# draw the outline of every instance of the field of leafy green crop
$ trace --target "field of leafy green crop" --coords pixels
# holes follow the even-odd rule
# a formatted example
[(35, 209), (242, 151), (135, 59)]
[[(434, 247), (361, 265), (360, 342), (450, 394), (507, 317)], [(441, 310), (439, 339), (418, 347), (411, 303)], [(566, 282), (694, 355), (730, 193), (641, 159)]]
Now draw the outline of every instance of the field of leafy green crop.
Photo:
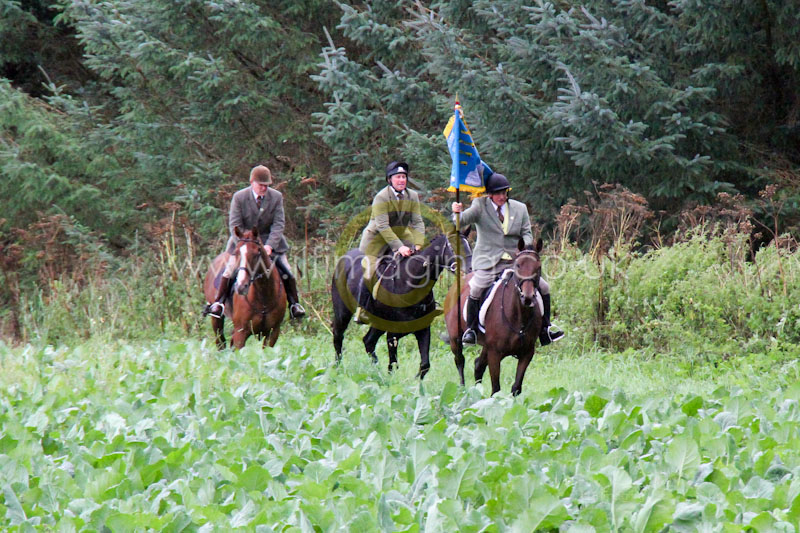
[[(459, 387), (449, 351), (435, 340), (431, 372), (422, 385), (413, 377), (419, 362), (409, 342), (402, 342), (400, 371), (388, 375), (384, 347), (378, 367), (369, 363), (352, 331), (343, 364), (335, 368), (328, 336), (284, 335), (274, 349), (263, 350), (253, 342), (240, 352), (218, 351), (198, 340), (166, 340), (129, 344), (91, 340), (73, 347), (0, 346), (0, 526), (7, 531), (224, 531), (567, 531), (571, 532), (748, 531), (797, 531), (800, 520), (800, 371), (792, 355), (743, 356), (714, 364), (696, 364), (634, 352), (612, 354), (578, 348), (568, 343), (542, 351), (528, 370), (522, 396), (512, 399), (505, 391), (490, 399), (488, 383)], [(503, 390), (508, 392), (515, 361), (503, 363)]]

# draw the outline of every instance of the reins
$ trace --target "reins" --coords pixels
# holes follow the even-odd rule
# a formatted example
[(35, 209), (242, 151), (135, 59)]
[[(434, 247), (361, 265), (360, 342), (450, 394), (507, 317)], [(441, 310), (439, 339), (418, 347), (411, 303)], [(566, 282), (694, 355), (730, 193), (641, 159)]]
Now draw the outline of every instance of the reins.
[[(534, 296), (538, 291), (538, 281), (539, 277), (535, 276), (525, 277), (518, 276), (515, 267), (512, 275), (505, 279), (503, 283), (503, 289), (501, 297), (501, 316), (505, 325), (512, 331), (518, 334), (521, 339), (524, 335), (526, 330), (530, 328), (535, 317), (535, 313), (531, 313), (527, 323), (521, 325), (519, 330), (511, 323), (505, 312), (505, 290), (510, 280), (515, 277), (518, 281), (514, 284), (521, 300), (523, 296), (522, 289), (522, 284), (527, 281), (533, 281), (535, 289)], [(520, 255), (527, 254), (533, 254), (539, 259), (538, 253), (530, 250), (522, 250), (517, 257), (518, 259)], [(533, 305), (537, 305), (535, 301)], [(514, 262), (516, 264), (516, 257)]]
[(274, 307), (274, 305), (269, 307), (265, 305), (262, 306), (261, 310), (257, 310), (247, 297), (250, 287), (260, 279), (268, 277), (271, 273), (272, 268), (276, 268), (274, 264), (271, 264), (270, 268), (266, 270), (266, 263), (269, 261), (269, 257), (264, 258), (265, 254), (261, 242), (255, 239), (245, 239), (243, 238), (238, 240), (241, 243), (253, 243), (258, 246), (259, 256), (259, 260), (265, 267), (255, 275), (250, 274), (247, 267), (238, 267), (235, 272), (233, 277), (235, 278), (239, 271), (243, 270), (248, 273), (249, 277), (247, 282), (244, 286), (244, 300), (252, 312), (266, 316)]

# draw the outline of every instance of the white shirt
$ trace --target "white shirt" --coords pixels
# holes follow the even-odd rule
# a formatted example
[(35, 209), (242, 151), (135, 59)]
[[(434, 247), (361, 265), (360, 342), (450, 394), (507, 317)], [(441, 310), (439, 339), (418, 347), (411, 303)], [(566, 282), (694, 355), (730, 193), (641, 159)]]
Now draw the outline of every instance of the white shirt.
[(490, 200), (494, 208), (495, 213), (497, 213), (498, 206), (500, 208), (503, 215), (504, 219), (507, 218), (508, 214), (508, 202), (505, 202), (502, 206), (499, 206), (492, 201)]

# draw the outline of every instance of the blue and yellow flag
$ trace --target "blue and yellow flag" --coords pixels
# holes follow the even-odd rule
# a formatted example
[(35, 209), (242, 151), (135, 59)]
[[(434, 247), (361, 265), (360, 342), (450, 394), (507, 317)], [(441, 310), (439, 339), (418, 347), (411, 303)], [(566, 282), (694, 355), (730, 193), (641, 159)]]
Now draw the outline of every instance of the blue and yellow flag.
[(484, 180), (493, 173), (490, 167), (481, 160), (470, 132), (462, 116), (460, 103), (456, 102), (454, 114), (449, 120), (443, 132), (446, 138), (452, 161), (449, 191), (463, 190), (476, 194), (484, 192)]

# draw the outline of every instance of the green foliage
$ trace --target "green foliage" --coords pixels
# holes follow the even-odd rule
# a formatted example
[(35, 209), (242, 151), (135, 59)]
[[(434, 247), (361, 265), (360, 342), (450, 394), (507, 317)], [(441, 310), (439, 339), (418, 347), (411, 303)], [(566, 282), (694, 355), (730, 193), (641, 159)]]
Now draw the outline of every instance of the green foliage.
[(566, 372), (581, 385), (564, 389), (564, 375), (516, 399), (501, 394), (487, 399), (480, 388), (456, 386), (452, 369), (434, 369), (422, 388), (411, 372), (387, 376), (364, 358), (333, 366), (328, 336), (304, 339), (285, 337), (277, 349), (262, 350), (252, 344), (237, 352), (218, 352), (205, 342), (176, 340), (129, 344), (94, 340), (69, 348), (0, 346), (0, 379), (0, 467), (4, 482), (0, 496), (0, 523), (4, 529), (223, 529), (308, 530), (477, 531), (495, 528), (506, 531), (575, 529), (579, 531), (683, 531), (746, 526), (791, 531), (798, 518), (798, 487), (793, 474), (800, 466), (797, 442), (797, 366), (794, 362), (760, 377), (749, 366), (724, 368), (726, 374), (693, 381), (691, 393), (669, 388), (631, 392), (645, 371), (666, 375), (642, 359), (634, 369), (592, 360), (595, 371), (614, 366), (620, 390), (592, 384), (579, 359), (533, 361), (531, 373)]
[[(787, 19), (791, 2), (740, 3), (751, 16), (743, 17), (739, 9), (705, 2), (677, 2), (668, 6), (637, 1), (590, 2), (580, 5), (477, 0), (470, 2), (439, 2), (401, 6), (400, 2), (379, 2), (368, 9), (342, 3), (341, 30), (354, 44), (330, 43), (316, 79), (329, 98), (325, 113), (316, 114), (320, 135), (342, 159), (333, 158), (341, 181), (352, 181), (357, 191), (378, 162), (403, 148), (419, 166), (424, 189), (443, 185), (446, 153), (439, 132), (447, 119), (456, 93), (460, 96), (482, 156), (516, 183), (515, 194), (545, 213), (589, 187), (592, 179), (620, 183), (662, 206), (675, 207), (687, 200), (704, 201), (723, 190), (751, 187), (750, 156), (737, 153), (737, 139), (753, 139), (755, 117), (759, 116), (761, 142), (781, 144), (797, 134), (778, 126), (775, 119), (787, 110), (795, 88), (765, 82), (777, 64), (786, 80), (797, 79), (795, 25)], [(757, 93), (784, 100), (776, 107), (747, 106), (747, 119), (730, 95)], [(755, 50), (752, 39), (769, 40), (771, 46)]]
[[(113, 237), (119, 237), (136, 222), (136, 212), (130, 204), (120, 211), (114, 198), (131, 200), (131, 194), (120, 194), (120, 190), (129, 187), (119, 161), (101, 145), (95, 144), (99, 137), (87, 136), (86, 123), (91, 121), (92, 109), (81, 109), (69, 96), (60, 96), (55, 99), (69, 111), (60, 112), (14, 88), (5, 80), (0, 79), (0, 172), (4, 176), (0, 186), (0, 205), (6, 226), (13, 221), (15, 227), (22, 228), (38, 220), (41, 212), (68, 213), (91, 230), (100, 230)], [(141, 191), (137, 190), (135, 195), (141, 198)]]
[[(101, 78), (103, 87), (109, 92), (109, 130), (122, 150), (132, 156), (141, 181), (162, 201), (177, 201), (203, 235), (217, 234), (223, 226), (216, 198), (222, 182), (245, 184), (248, 170), (257, 162), (268, 162), (280, 180), (283, 173), (316, 160), (320, 152), (315, 148), (305, 116), (318, 101), (311, 86), (304, 78), (313, 67), (318, 37), (310, 31), (326, 19), (329, 8), (325, 2), (168, 2), (152, 1), (64, 2), (59, 22), (73, 25), (86, 54), (85, 65)], [(292, 191), (284, 191), (291, 201)]]
[(13, 0), (1, 0), (0, 5), (0, 67), (5, 67), (10, 63), (18, 63), (25, 59), (25, 44), (29, 36), (28, 29), (36, 24), (37, 20), (32, 14), (23, 10), (19, 1)]
[(800, 321), (798, 291), (800, 280), (800, 265), (797, 254), (771, 245), (760, 251), (753, 262), (737, 260), (736, 249), (742, 243), (696, 236), (689, 241), (652, 251), (640, 257), (633, 258), (619, 273), (619, 282), (608, 287), (608, 338), (614, 346), (654, 346), (656, 350), (673, 351), (685, 350), (688, 357), (697, 352), (727, 357), (749, 347), (755, 347), (775, 338), (790, 345), (800, 341)]
[[(311, 77), (332, 100), (325, 104), (325, 111), (315, 113), (319, 134), (332, 149), (331, 163), (340, 172), (332, 178), (351, 195), (351, 208), (367, 203), (374, 192), (383, 186), (383, 169), (388, 161), (404, 159), (410, 162), (415, 187), (425, 190), (442, 184), (442, 170), (447, 154), (441, 132), (447, 119), (448, 105), (447, 97), (428, 79), (425, 59), (418, 46), (400, 23), (405, 2), (388, 0), (373, 3), (368, 10), (361, 10), (342, 2), (337, 2), (343, 13), (339, 28), (361, 53), (351, 59), (346, 50), (332, 41), (324, 51), (324, 62), (320, 73)], [(368, 61), (366, 65), (361, 63), (362, 58)]]

